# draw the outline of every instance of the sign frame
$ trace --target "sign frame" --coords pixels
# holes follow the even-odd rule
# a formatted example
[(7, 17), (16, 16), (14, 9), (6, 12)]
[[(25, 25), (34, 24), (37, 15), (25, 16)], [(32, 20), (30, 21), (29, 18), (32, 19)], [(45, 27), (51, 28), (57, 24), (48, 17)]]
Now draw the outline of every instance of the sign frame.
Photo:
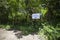
[(32, 19), (40, 19), (42, 14), (40, 13), (33, 13), (32, 15)]

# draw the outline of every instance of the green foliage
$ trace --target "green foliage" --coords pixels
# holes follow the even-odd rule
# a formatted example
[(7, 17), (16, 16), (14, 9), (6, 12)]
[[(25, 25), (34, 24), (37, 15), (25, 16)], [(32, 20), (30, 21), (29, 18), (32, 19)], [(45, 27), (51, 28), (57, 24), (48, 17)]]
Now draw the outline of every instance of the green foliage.
[[(14, 29), (21, 30), (26, 34), (31, 33), (36, 31), (37, 33), (38, 31), (39, 30), (40, 32), (39, 33), (44, 35), (48, 35), (46, 36), (49, 37), (50, 40), (56, 40), (54, 39), (59, 37), (60, 37), (59, 34), (60, 36), (59, 32), (60, 34), (60, 0), (0, 0), (0, 28), (10, 29)], [(33, 13), (42, 13), (42, 16), (40, 20), (33, 20), (32, 21), (31, 16)], [(43, 23), (47, 22), (46, 26), (44, 23), (44, 25), (41, 23), (45, 22)], [(42, 29), (40, 30), (39, 29), (40, 27)], [(56, 36), (57, 34), (57, 37)]]
[(7, 30), (10, 29), (11, 25), (0, 25), (0, 28), (7, 29)]
[(52, 26), (48, 24), (41, 24), (43, 25), (43, 29), (40, 28), (39, 32), (37, 33), (40, 35), (44, 35), (48, 37), (48, 40), (57, 40), (58, 37), (56, 36), (59, 34), (57, 30)]

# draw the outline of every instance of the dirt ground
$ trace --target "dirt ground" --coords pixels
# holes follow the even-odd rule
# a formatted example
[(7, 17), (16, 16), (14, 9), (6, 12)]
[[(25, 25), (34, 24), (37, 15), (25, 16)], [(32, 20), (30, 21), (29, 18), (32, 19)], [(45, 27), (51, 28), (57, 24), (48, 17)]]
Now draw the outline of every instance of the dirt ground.
[(45, 40), (44, 37), (39, 37), (41, 36), (34, 34), (36, 35), (32, 35), (30, 34), (26, 36), (22, 35), (22, 38), (21, 36), (21, 32), (19, 31), (17, 32), (4, 30), (5, 29), (0, 29), (0, 40)]

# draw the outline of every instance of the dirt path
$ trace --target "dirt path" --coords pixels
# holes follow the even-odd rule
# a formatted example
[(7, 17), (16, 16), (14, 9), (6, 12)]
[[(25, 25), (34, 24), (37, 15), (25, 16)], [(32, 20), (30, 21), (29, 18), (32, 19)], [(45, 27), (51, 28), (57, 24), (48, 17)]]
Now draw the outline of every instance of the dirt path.
[(17, 34), (13, 32), (15, 31), (8, 31), (0, 29), (0, 40), (46, 40), (42, 37), (39, 37), (39, 36), (35, 34), (36, 35), (32, 35), (30, 34), (26, 36), (22, 35), (22, 36), (23, 37), (18, 39), (16, 35), (14, 34)]
[(40, 38), (38, 35), (34, 34), (36, 35), (32, 35), (30, 34), (26, 36), (22, 36), (24, 37), (19, 40), (44, 40), (44, 38)]

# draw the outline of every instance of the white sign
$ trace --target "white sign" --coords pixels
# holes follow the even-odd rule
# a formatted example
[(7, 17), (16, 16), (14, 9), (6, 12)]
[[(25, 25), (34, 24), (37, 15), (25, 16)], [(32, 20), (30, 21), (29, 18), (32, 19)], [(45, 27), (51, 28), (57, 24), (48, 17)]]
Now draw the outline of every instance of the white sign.
[(32, 14), (32, 19), (40, 19), (41, 14), (39, 13), (34, 13), (36, 14)]

